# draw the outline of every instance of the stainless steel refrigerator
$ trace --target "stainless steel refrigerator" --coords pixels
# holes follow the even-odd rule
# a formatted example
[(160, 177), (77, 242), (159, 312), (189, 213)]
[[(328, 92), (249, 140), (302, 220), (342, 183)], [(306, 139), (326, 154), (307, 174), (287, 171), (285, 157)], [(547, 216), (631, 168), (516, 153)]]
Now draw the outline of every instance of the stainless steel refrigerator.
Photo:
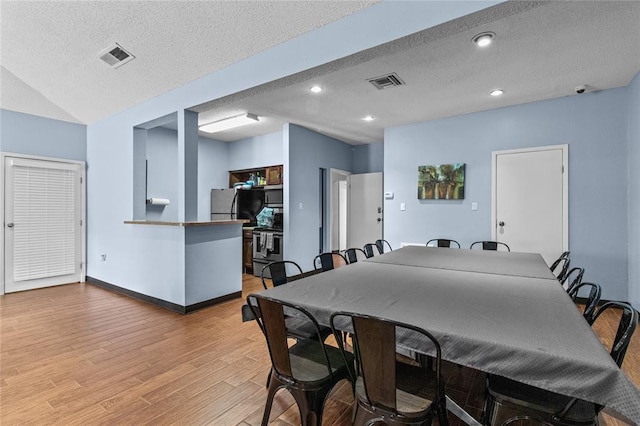
[(211, 189), (211, 221), (220, 220), (248, 219), (251, 225), (256, 225), (256, 215), (263, 209), (265, 200), (264, 191), (261, 189), (239, 190), (231, 189)]

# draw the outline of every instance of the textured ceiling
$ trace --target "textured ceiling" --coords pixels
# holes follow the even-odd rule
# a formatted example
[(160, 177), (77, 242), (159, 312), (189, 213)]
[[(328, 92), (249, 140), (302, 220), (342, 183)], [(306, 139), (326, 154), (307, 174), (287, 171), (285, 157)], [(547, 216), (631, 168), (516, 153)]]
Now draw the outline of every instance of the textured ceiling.
[[(30, 1), (5, 1), (0, 1), (0, 63), (3, 67), (1, 104), (3, 108), (61, 119), (89, 123), (161, 94), (167, 91), (350, 14), (378, 1)], [(116, 70), (96, 58), (98, 54), (116, 41), (137, 58)]]
[[(576, 96), (575, 87), (584, 84), (589, 92), (624, 86), (640, 71), (640, 1), (577, 2), (557, 2), (508, 2), (377, 47), (345, 59), (272, 83), (195, 107), (201, 121), (211, 121), (247, 111), (265, 118), (262, 123), (213, 135), (218, 139), (229, 141), (279, 130), (284, 122), (294, 122), (353, 144), (379, 142), (383, 140), (384, 128), (559, 97)], [(397, 73), (407, 85), (380, 90), (373, 87), (366, 79), (391, 72)], [(471, 41), (474, 36), (486, 30), (496, 33), (495, 42), (487, 48), (478, 49)], [(319, 95), (310, 94), (309, 88), (317, 83), (326, 89)], [(505, 89), (505, 95), (495, 98), (488, 95), (495, 88)], [(361, 118), (369, 113), (377, 119), (365, 123)]]
[[(510, 1), (301, 73), (191, 108), (199, 112), (201, 123), (247, 112), (260, 115), (261, 123), (213, 135), (216, 139), (231, 141), (281, 130), (284, 122), (296, 123), (353, 144), (383, 141), (383, 128), (564, 96), (575, 96), (575, 86), (585, 84), (589, 92), (624, 86), (640, 71), (640, 1)], [(87, 124), (145, 100), (375, 3), (319, 1), (305, 2), (19, 2), (0, 1), (2, 108)], [(97, 59), (97, 53), (115, 41), (138, 57), (115, 71)], [(407, 85), (377, 91), (366, 79), (395, 71)], [(495, 42), (486, 49), (477, 49), (470, 39), (482, 31), (496, 32)], [(487, 93), (498, 86), (506, 91), (502, 97), (492, 98)], [(319, 83), (326, 91), (314, 96), (307, 89)], [(372, 123), (360, 120), (367, 113), (377, 117)]]

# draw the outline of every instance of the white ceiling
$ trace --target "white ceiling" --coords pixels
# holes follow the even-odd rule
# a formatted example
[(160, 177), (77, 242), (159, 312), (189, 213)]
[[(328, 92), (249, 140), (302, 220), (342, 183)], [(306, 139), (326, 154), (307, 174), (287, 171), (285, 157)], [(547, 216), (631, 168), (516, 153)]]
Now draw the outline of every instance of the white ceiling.
[[(216, 139), (230, 141), (281, 130), (284, 122), (293, 122), (354, 144), (383, 141), (383, 128), (564, 96), (575, 96), (575, 86), (585, 84), (589, 92), (624, 86), (640, 71), (640, 1), (536, 2), (508, 2), (311, 70), (194, 107), (203, 123), (246, 112), (260, 115), (260, 123), (213, 135)], [(56, 118), (89, 123), (142, 101), (367, 6), (374, 2), (268, 2), (268, 6), (255, 2), (132, 2), (111, 2), (12, 4), (2, 1), (0, 10), (2, 23), (2, 107), (30, 113), (45, 109)], [(116, 40), (138, 58), (114, 71), (96, 59), (97, 52)], [(407, 85), (381, 90), (376, 89), (365, 79), (392, 72), (397, 73)], [(494, 44), (479, 50), (470, 40), (483, 30), (496, 33)], [(20, 87), (36, 89), (28, 96), (9, 96), (4, 93), (20, 93)], [(503, 97), (491, 98), (488, 91), (498, 87), (505, 90)], [(326, 89), (317, 96), (307, 90), (315, 83)], [(367, 113), (377, 117), (372, 123), (360, 120)], [(298, 13), (301, 19), (290, 19), (293, 13)]]
[[(380, 0), (354, 1), (11, 1), (2, 0), (0, 4), (0, 56), (2, 92), (0, 98), (2, 108), (88, 124), (161, 94), (213, 71), (218, 70), (373, 4)], [(98, 54), (116, 41), (137, 58), (115, 70), (98, 59)]]

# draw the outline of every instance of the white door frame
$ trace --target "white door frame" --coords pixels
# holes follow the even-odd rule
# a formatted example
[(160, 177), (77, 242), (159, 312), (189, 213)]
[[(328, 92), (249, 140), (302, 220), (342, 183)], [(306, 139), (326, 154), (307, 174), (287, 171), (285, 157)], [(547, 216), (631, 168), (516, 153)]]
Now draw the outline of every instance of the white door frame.
[(5, 264), (4, 266), (5, 254), (4, 252), (6, 227), (5, 220), (5, 157), (46, 161), (80, 165), (82, 184), (81, 192), (82, 196), (81, 205), (81, 212), (80, 214), (82, 223), (81, 246), (81, 261), (82, 265), (81, 272), (81, 282), (85, 282), (86, 278), (86, 184), (86, 163), (82, 161), (63, 159), (48, 157), (20, 154), (5, 152), (0, 152), (0, 176), (2, 176), (2, 183), (0, 186), (0, 222), (2, 225), (2, 229), (0, 233), (0, 262), (2, 262), (2, 274), (0, 274), (0, 295), (5, 295)]
[[(346, 181), (352, 173), (344, 170), (333, 168), (329, 168), (329, 216), (328, 225), (329, 229), (328, 236), (328, 250), (325, 251), (330, 251), (333, 246), (333, 228), (334, 224), (332, 223), (331, 218), (333, 211), (334, 207), (334, 188), (333, 183), (334, 179), (334, 175), (340, 176), (344, 176)], [(349, 226), (348, 219), (347, 220), (347, 230)], [(347, 185), (347, 193), (349, 192), (349, 188)], [(349, 217), (347, 212), (347, 218)]]
[(497, 177), (497, 156), (503, 154), (511, 154), (540, 151), (544, 151), (556, 149), (561, 149), (563, 156), (563, 209), (563, 234), (562, 238), (563, 244), (563, 251), (567, 251), (569, 246), (568, 206), (569, 196), (569, 187), (568, 148), (568, 144), (563, 144), (559, 145), (545, 146), (538, 147), (507, 150), (495, 151), (492, 152), (492, 188), (491, 211), (491, 237), (494, 242), (497, 238), (497, 207), (496, 203)]

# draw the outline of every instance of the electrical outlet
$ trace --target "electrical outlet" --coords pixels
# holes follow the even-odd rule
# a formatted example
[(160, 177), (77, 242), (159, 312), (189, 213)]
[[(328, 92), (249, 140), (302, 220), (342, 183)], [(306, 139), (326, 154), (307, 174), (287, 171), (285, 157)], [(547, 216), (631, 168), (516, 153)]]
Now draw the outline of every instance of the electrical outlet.
[(103, 262), (106, 262), (107, 255), (105, 254), (101, 254), (100, 256), (100, 260)]

